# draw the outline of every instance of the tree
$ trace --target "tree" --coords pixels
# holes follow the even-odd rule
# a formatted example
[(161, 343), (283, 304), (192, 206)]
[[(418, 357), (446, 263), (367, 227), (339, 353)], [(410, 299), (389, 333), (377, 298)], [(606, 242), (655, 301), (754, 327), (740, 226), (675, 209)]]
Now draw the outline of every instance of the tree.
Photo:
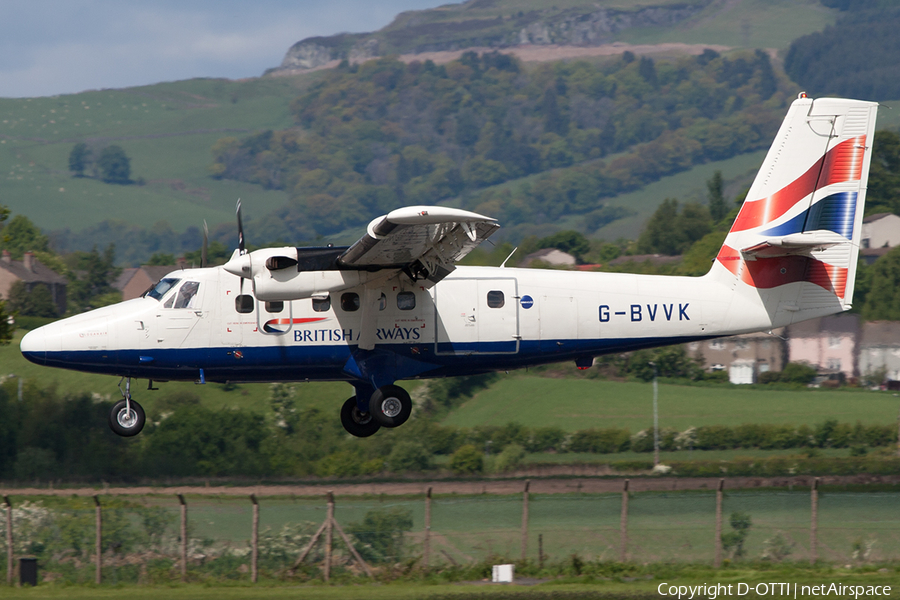
[(25, 252), (31, 251), (36, 252), (49, 252), (49, 238), (41, 233), (39, 228), (23, 215), (16, 215), (3, 229), (0, 238), (0, 248), (8, 250), (14, 259), (21, 259)]
[(537, 244), (539, 248), (554, 248), (570, 254), (579, 260), (590, 250), (590, 243), (584, 235), (574, 230), (568, 230), (560, 232), (539, 240)]
[(83, 142), (75, 145), (71, 151), (68, 158), (69, 170), (74, 173), (76, 177), (83, 177), (89, 161), (90, 161), (90, 151), (87, 145)]
[(484, 464), (482, 453), (473, 445), (467, 444), (462, 446), (453, 453), (449, 462), (449, 467), (456, 475), (465, 475), (479, 473), (483, 471)]
[(717, 170), (711, 179), (706, 182), (708, 190), (708, 209), (713, 222), (718, 222), (726, 216), (727, 210), (723, 192), (723, 180), (721, 171)]
[(731, 552), (733, 558), (741, 558), (744, 554), (744, 543), (752, 525), (752, 520), (749, 514), (738, 512), (733, 512), (730, 516), (730, 524), (732, 531), (721, 535), (722, 547), (727, 551)]
[(403, 558), (404, 532), (412, 530), (413, 524), (411, 511), (400, 507), (378, 508), (368, 511), (361, 522), (350, 523), (347, 527), (347, 531), (359, 540), (363, 545), (359, 550), (363, 557), (373, 562), (388, 562), (393, 563), (400, 562)]
[(130, 177), (130, 161), (123, 148), (117, 145), (112, 145), (107, 147), (102, 151), (98, 160), (102, 180), (107, 183), (122, 184), (127, 184), (131, 182)]
[(0, 345), (8, 345), (12, 339), (14, 330), (14, 326), (9, 324), (9, 315), (6, 311), (6, 303), (4, 300), (0, 300)]
[(10, 310), (21, 316), (29, 316), (51, 318), (58, 316), (57, 306), (53, 302), (52, 296), (47, 286), (41, 283), (35, 284), (29, 293), (26, 282), (19, 280), (12, 284), (8, 293), (8, 306)]
[(866, 296), (866, 301), (863, 311), (863, 315), (866, 320), (900, 320), (900, 247), (896, 247), (880, 258), (868, 269), (870, 275), (869, 284), (869, 290)]

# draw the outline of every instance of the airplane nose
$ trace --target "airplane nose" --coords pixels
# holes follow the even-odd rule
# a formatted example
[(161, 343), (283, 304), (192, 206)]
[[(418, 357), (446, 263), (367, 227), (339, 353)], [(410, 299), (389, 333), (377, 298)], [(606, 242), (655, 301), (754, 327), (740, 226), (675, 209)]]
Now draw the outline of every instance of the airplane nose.
[(20, 343), (20, 350), (25, 358), (31, 362), (38, 364), (46, 364), (46, 352), (47, 348), (45, 328), (41, 327), (27, 333), (22, 339)]

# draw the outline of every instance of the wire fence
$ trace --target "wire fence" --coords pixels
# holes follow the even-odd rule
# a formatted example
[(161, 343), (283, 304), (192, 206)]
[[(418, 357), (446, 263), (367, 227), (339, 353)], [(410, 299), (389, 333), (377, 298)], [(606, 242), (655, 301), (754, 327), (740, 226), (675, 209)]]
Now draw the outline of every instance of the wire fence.
[(823, 492), (809, 490), (707, 491), (536, 494), (526, 491), (513, 495), (340, 497), (249, 497), (198, 495), (108, 496), (84, 497), (6, 498), (0, 528), (4, 542), (0, 572), (7, 582), (17, 582), (20, 558), (36, 558), (42, 581), (156, 583), (187, 578), (247, 579), (292, 577), (299, 580), (361, 576), (396, 567), (438, 569), (464, 567), (476, 564), (525, 561), (535, 566), (569, 561), (685, 562), (719, 564), (726, 560), (815, 561), (853, 565), (900, 561), (900, 492)]

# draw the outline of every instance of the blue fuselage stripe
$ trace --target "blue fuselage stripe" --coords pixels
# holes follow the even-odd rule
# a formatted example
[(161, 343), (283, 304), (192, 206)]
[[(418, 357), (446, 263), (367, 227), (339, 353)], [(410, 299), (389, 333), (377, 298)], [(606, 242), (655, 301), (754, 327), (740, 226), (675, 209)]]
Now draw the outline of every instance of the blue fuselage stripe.
[[(25, 352), (26, 359), (37, 364), (102, 374), (164, 380), (197, 380), (203, 368), (206, 380), (218, 382), (230, 381), (327, 380), (349, 380), (353, 378), (342, 370), (357, 346), (327, 345), (242, 347), (236, 348), (186, 348), (176, 349)], [(590, 340), (522, 340), (517, 352), (510, 352), (511, 346), (508, 342), (487, 342), (439, 344), (436, 354), (434, 345), (397, 344), (377, 345), (379, 350), (395, 354), (409, 362), (429, 363), (428, 370), (420, 375), (431, 377), (453, 376), (519, 368), (527, 366), (705, 339), (709, 336), (665, 338), (658, 337)], [(400, 371), (396, 379), (409, 377)]]

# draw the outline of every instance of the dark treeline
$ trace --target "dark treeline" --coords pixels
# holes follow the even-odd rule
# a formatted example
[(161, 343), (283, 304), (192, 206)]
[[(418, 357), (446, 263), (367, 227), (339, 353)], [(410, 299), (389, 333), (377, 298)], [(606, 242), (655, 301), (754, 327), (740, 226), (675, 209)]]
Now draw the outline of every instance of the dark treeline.
[[(255, 477), (358, 476), (434, 469), (434, 456), (451, 456), (447, 467), (459, 473), (481, 472), (483, 453), (497, 455), (496, 470), (517, 467), (526, 452), (614, 453), (627, 451), (648, 452), (654, 447), (652, 429), (633, 432), (623, 429), (588, 429), (571, 433), (555, 427), (526, 427), (516, 424), (467, 428), (442, 426), (425, 415), (413, 419), (399, 436), (389, 431), (365, 440), (350, 439), (332, 414), (310, 408), (296, 409), (288, 386), (272, 386), (272, 411), (267, 416), (251, 411), (206, 409), (193, 394), (171, 393), (156, 401), (142, 436), (124, 440), (102, 425), (112, 404), (85, 394), (63, 395), (54, 387), (42, 388), (25, 381), (22, 400), (17, 400), (17, 380), (9, 379), (0, 388), (0, 478), (8, 480), (132, 480), (159, 477)], [(661, 429), (662, 450), (753, 448), (767, 449), (856, 447), (863, 454), (869, 448), (895, 443), (897, 427), (827, 422), (814, 426), (755, 424), (691, 427), (682, 432), (669, 428)], [(482, 379), (452, 380), (433, 394), (439, 404), (455, 394), (468, 394), (486, 383)], [(475, 458), (475, 466), (465, 458)]]
[(839, 0), (826, 3), (843, 10), (834, 26), (799, 38), (792, 43), (785, 58), (785, 72), (812, 95), (834, 95), (875, 101), (900, 98), (900, 63), (896, 60), (900, 52), (900, 40), (896, 33), (900, 23), (900, 8), (893, 3), (876, 0), (856, 1)]
[[(586, 214), (596, 227), (622, 216), (621, 212), (604, 212), (603, 199), (705, 161), (725, 158), (764, 146), (774, 133), (787, 100), (765, 52), (723, 57), (710, 50), (700, 56), (660, 62), (626, 53), (622, 59), (600, 66), (584, 62), (544, 64), (529, 70), (508, 55), (466, 53), (460, 60), (444, 65), (383, 59), (330, 71), (312, 89), (295, 100), (291, 108), (299, 127), (283, 131), (267, 131), (243, 139), (223, 138), (214, 146), (214, 175), (286, 190), (292, 196), (288, 206), (258, 224), (269, 238), (306, 239), (356, 226), (399, 205), (435, 202), (459, 196), (462, 206), (485, 212), (510, 224), (551, 222), (564, 214)], [(541, 175), (510, 190), (481, 190), (537, 173)]]

